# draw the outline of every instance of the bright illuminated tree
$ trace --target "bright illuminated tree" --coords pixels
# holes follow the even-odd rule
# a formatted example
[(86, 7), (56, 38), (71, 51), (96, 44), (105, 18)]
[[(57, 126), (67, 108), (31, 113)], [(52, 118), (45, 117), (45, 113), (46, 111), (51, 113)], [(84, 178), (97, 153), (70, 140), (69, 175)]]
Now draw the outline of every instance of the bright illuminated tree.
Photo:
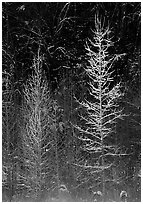
[(123, 55), (111, 55), (109, 52), (109, 48), (115, 44), (112, 41), (111, 30), (109, 26), (105, 27), (104, 22), (104, 18), (101, 18), (97, 15), (95, 18), (95, 29), (91, 31), (93, 37), (87, 40), (86, 45), (86, 52), (87, 64), (85, 68), (85, 71), (89, 79), (89, 97), (82, 102), (79, 102), (81, 106), (85, 108), (86, 113), (80, 115), (81, 121), (84, 121), (85, 125), (81, 127), (82, 126), (78, 125), (74, 127), (81, 132), (79, 139), (83, 142), (82, 149), (90, 155), (90, 159), (86, 159), (78, 165), (82, 167), (86, 170), (89, 169), (91, 178), (94, 179), (92, 187), (97, 186), (100, 190), (100, 196), (102, 197), (102, 201), (105, 201), (106, 189), (106, 183), (109, 179), (110, 170), (114, 163), (116, 157), (118, 153), (116, 144), (115, 139), (115, 130), (116, 124), (118, 119), (122, 119), (123, 116), (121, 108), (119, 107), (118, 100), (122, 97), (121, 88), (121, 83), (115, 83), (114, 79), (115, 75), (114, 72), (116, 68), (112, 66), (116, 60)]
[[(23, 109), (24, 123), (22, 133), (23, 142), (22, 146), (24, 167), (25, 169), (20, 176), (21, 180), (23, 178), (24, 185), (28, 192), (32, 200), (40, 199), (41, 192), (45, 190), (47, 194), (53, 190), (54, 188), (58, 188), (59, 184), (58, 154), (57, 149), (57, 126), (56, 121), (59, 108), (56, 102), (52, 98), (50, 94), (48, 84), (44, 75), (42, 71), (42, 56), (40, 52), (40, 47), (39, 45), (38, 53), (34, 60), (33, 67), (33, 71), (32, 75), (27, 82), (24, 89), (24, 111)], [(34, 197), (32, 199), (31, 195)]]

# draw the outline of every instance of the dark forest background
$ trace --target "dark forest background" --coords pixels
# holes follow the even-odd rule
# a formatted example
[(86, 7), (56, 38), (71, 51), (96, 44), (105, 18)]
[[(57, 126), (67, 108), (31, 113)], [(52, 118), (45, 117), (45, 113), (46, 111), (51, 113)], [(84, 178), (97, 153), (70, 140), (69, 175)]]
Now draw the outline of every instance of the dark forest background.
[[(126, 191), (128, 195), (128, 201), (140, 201), (141, 191), (140, 181), (141, 175), (141, 108), (141, 4), (133, 2), (127, 3), (110, 3), (94, 2), (90, 3), (69, 2), (39, 2), (19, 2), (15, 3), (7, 2), (2, 4), (2, 75), (3, 83), (2, 87), (3, 91), (3, 134), (2, 138), (3, 142), (3, 177), (3, 201), (30, 201), (50, 201), (50, 199), (58, 199), (57, 194), (62, 201), (100, 201), (102, 194), (102, 189), (100, 185), (96, 185), (96, 180), (90, 179), (92, 174), (80, 166), (79, 158), (89, 161), (91, 160), (89, 153), (81, 148), (83, 142), (79, 138), (79, 133), (75, 129), (73, 124), (77, 124), (79, 120), (79, 113), (81, 110), (78, 103), (88, 97), (88, 79), (85, 73), (85, 69), (88, 59), (85, 47), (87, 39), (92, 37), (92, 31), (95, 27), (95, 14), (105, 18), (105, 25), (108, 25), (112, 32), (114, 45), (108, 49), (110, 56), (123, 54), (123, 57), (114, 63), (113, 68), (115, 76), (112, 86), (121, 81), (123, 85), (124, 96), (120, 102), (125, 117), (116, 124), (116, 143), (120, 148), (120, 156), (118, 156), (116, 165), (111, 169), (114, 182), (107, 181), (106, 192), (106, 199), (103, 201), (119, 201), (119, 196), (121, 191)], [(48, 129), (44, 130), (48, 135), (43, 144), (49, 144), (54, 140), (53, 151), (49, 146), (48, 153), (49, 155), (44, 159), (47, 165), (44, 169), (45, 180), (39, 181), (33, 185), (32, 175), (36, 174), (32, 168), (33, 160), (31, 160), (31, 166), (27, 166), (26, 162), (30, 161), (26, 153), (29, 149), (35, 151), (33, 146), (29, 148), (28, 137), (25, 132), (30, 125), (33, 127), (29, 115), (31, 110), (26, 104), (26, 99), (31, 100), (32, 94), (27, 90), (35, 90), (28, 88), (28, 83), (34, 85), (36, 78), (29, 81), (34, 74), (35, 67), (37, 67), (38, 60), (41, 64), (40, 69), (36, 76), (38, 80), (41, 73), (46, 85), (42, 84), (37, 89), (43, 86), (45, 91), (48, 86), (47, 92), (48, 98), (41, 103), (46, 104), (45, 109), (42, 106), (44, 114), (44, 122), (42, 128), (48, 123)], [(40, 155), (35, 153), (28, 153), (31, 155)], [(28, 172), (32, 172), (30, 177)], [(37, 62), (33, 62), (35, 58)]]

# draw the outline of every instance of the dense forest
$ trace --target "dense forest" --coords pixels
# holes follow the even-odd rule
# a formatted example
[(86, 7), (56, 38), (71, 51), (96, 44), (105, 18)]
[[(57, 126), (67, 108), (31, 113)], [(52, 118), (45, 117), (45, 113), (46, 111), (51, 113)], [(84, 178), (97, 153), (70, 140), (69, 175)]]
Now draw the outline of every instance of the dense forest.
[(96, 2), (16, 2), (2, 2), (2, 9), (2, 201), (9, 202), (35, 201), (42, 202), (62, 201), (83, 202), (117, 202), (121, 201), (136, 202), (141, 202), (141, 2), (114, 2), (110, 3)]

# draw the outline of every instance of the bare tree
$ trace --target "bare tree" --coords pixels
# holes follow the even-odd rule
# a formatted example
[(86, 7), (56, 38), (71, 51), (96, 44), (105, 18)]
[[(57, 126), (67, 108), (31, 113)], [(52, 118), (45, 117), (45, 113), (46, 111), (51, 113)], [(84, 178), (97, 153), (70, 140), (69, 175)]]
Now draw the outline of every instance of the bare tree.
[(118, 100), (122, 97), (121, 88), (121, 82), (115, 84), (114, 77), (114, 70), (113, 65), (116, 60), (123, 55), (110, 55), (108, 51), (110, 47), (114, 45), (112, 41), (111, 30), (109, 26), (105, 27), (105, 19), (96, 15), (95, 18), (95, 28), (92, 32), (93, 39), (88, 39), (86, 43), (86, 51), (87, 65), (85, 68), (85, 72), (89, 78), (89, 97), (81, 102), (78, 101), (81, 106), (85, 108), (85, 113), (80, 115), (81, 123), (84, 123), (84, 125), (76, 125), (75, 128), (79, 130), (81, 134), (78, 138), (82, 141), (82, 148), (86, 153), (90, 155), (90, 159), (84, 159), (78, 166), (82, 167), (86, 170), (90, 171), (90, 176), (94, 181), (92, 186), (93, 190), (95, 185), (100, 189), (100, 197), (102, 197), (102, 201), (105, 201), (106, 190), (106, 182), (108, 182), (109, 174), (111, 168), (114, 163), (114, 160), (118, 153), (117, 148), (115, 141), (115, 127), (118, 119), (122, 119), (123, 116), (122, 111), (119, 107)]
[(57, 142), (56, 125), (56, 115), (58, 110), (58, 106), (56, 102), (52, 98), (49, 91), (47, 82), (43, 72), (42, 71), (42, 55), (40, 52), (40, 47), (39, 45), (38, 54), (34, 58), (33, 69), (33, 73), (27, 82), (24, 88), (24, 107), (23, 111), (24, 121), (22, 132), (23, 143), (22, 145), (23, 153), (24, 169), (23, 174), (20, 175), (24, 182), (24, 184), (29, 193), (34, 196), (32, 199), (36, 200), (40, 198), (40, 195), (43, 190), (47, 190), (47, 194), (59, 184), (58, 169)]

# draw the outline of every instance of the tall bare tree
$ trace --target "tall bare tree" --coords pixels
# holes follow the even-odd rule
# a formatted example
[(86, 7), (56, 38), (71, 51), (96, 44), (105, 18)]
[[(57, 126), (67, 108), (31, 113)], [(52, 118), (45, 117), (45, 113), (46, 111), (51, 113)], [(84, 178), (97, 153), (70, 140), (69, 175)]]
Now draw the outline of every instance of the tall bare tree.
[(56, 120), (56, 116), (58, 109), (58, 105), (51, 97), (46, 79), (42, 70), (42, 60), (43, 60), (39, 45), (38, 54), (34, 57), (33, 68), (33, 73), (27, 82), (24, 88), (24, 109), (23, 111), (24, 121), (22, 133), (23, 142), (22, 146), (23, 152), (24, 169), (23, 174), (19, 175), (24, 178), (23, 179), (26, 188), (30, 194), (31, 197), (32, 193), (34, 197), (31, 199), (39, 199), (42, 191), (46, 189), (47, 194), (54, 188), (59, 184), (58, 164), (57, 147)]
[(85, 114), (81, 114), (79, 118), (86, 124), (82, 127), (78, 125), (74, 127), (79, 130), (82, 134), (78, 137), (83, 142), (82, 148), (86, 153), (86, 154), (90, 155), (90, 159), (85, 159), (80, 164), (85, 170), (89, 169), (91, 178), (95, 180), (93, 181), (92, 188), (96, 186), (100, 189), (100, 193), (94, 192), (97, 197), (102, 197), (102, 201), (105, 201), (106, 189), (106, 183), (109, 179), (109, 173), (112, 166), (117, 155), (117, 147), (115, 141), (115, 128), (117, 119), (122, 119), (123, 115), (118, 103), (118, 100), (122, 97), (121, 88), (122, 87), (120, 82), (115, 84), (114, 77), (114, 70), (113, 65), (116, 60), (123, 55), (111, 55), (109, 52), (109, 48), (115, 44), (112, 41), (111, 30), (108, 25), (105, 28), (105, 19), (96, 14), (95, 19), (95, 28), (92, 32), (92, 38), (88, 39), (86, 43), (87, 59), (87, 65), (84, 70), (89, 78), (89, 90), (89, 97), (83, 101), (79, 102), (81, 106), (85, 108)]

